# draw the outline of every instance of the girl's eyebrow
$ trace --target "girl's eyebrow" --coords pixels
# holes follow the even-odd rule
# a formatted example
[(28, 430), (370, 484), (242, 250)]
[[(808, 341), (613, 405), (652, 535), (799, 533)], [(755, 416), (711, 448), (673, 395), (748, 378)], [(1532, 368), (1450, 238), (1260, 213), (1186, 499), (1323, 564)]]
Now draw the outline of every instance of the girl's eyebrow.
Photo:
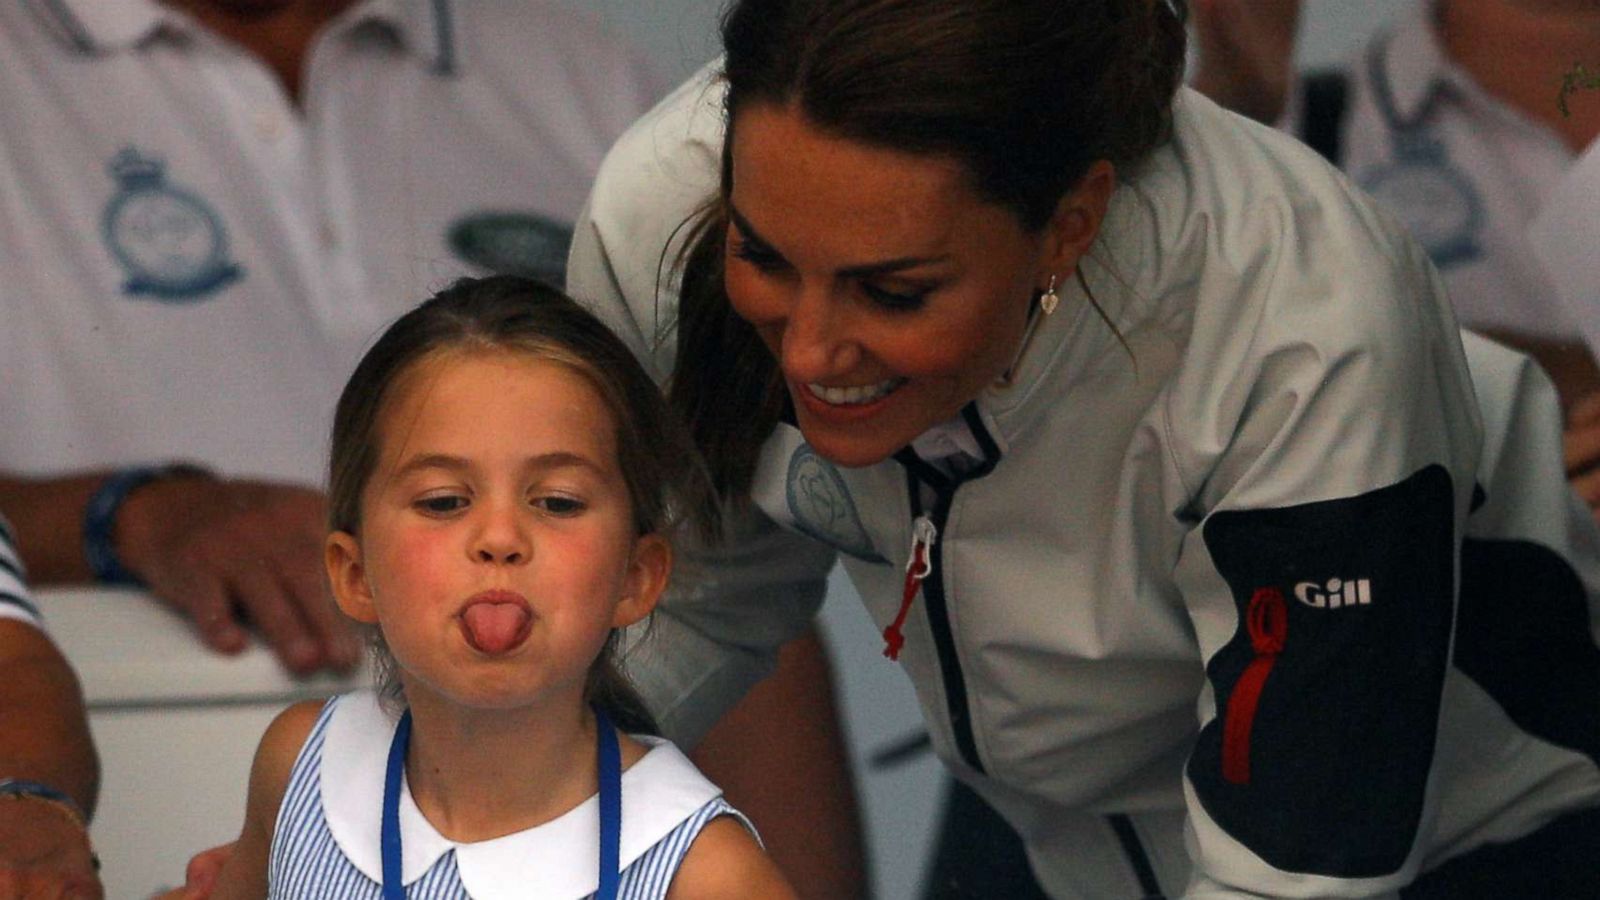
[[(835, 273), (838, 277), (851, 278), (866, 278), (897, 273), (904, 270), (943, 262), (949, 259), (949, 253), (935, 256), (919, 257), (911, 256), (845, 267)], [(743, 215), (729, 200), (728, 209), (730, 217), (743, 239), (780, 258), (781, 254), (753, 228)]]
[[(530, 470), (546, 470), (564, 468), (584, 468), (599, 472), (603, 472), (603, 467), (582, 454), (570, 451), (553, 451), (528, 457), (523, 465)], [(464, 472), (473, 468), (473, 463), (464, 457), (440, 453), (427, 453), (409, 459), (395, 471), (397, 477), (416, 471), (435, 468), (455, 472)]]

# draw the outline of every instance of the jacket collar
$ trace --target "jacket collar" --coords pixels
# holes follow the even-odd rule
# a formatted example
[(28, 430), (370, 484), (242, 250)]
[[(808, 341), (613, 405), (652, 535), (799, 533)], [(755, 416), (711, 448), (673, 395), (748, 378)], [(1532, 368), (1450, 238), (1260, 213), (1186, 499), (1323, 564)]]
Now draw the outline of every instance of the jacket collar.
[[(51, 33), (76, 52), (87, 54), (108, 54), (136, 49), (158, 36), (193, 37), (202, 27), (188, 16), (153, 0), (24, 0)], [(455, 72), (459, 58), (452, 0), (360, 0), (327, 27), (334, 33), (347, 34), (367, 28), (385, 31), (438, 74), (447, 75)]]
[[(504, 900), (527, 896), (529, 885), (539, 885), (539, 896), (576, 899), (594, 893), (598, 886), (598, 799), (594, 797), (546, 824), (489, 841), (459, 844), (439, 834), (419, 811), (406, 784), (399, 801), (403, 883), (411, 885), (452, 850), (466, 892), (481, 900)], [(380, 821), (385, 763), (397, 722), (382, 710), (373, 691), (362, 691), (341, 697), (328, 725), (321, 759), (321, 800), (330, 832), (346, 857), (361, 873), (381, 883)], [(702, 806), (721, 795), (669, 741), (641, 736), (652, 749), (623, 773), (624, 818), (619, 855), (625, 869)]]

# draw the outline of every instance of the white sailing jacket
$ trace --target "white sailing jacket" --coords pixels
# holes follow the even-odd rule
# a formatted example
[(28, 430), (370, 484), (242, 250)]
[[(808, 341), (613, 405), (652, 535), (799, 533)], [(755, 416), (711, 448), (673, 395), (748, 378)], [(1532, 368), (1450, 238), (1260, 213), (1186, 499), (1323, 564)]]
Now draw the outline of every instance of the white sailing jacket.
[[(880, 628), (896, 617), (919, 520), (935, 531), (898, 660), (914, 683), (937, 753), (1020, 831), (1039, 880), (1053, 896), (1365, 896), (1392, 893), (1422, 870), (1485, 842), (1526, 834), (1562, 811), (1600, 802), (1600, 668), (1588, 617), (1600, 578), (1600, 536), (1563, 480), (1554, 393), (1523, 358), (1474, 338), (1466, 355), (1435, 272), (1419, 248), (1307, 148), (1183, 90), (1175, 106), (1175, 139), (1122, 179), (1084, 275), (1118, 332), (1098, 316), (1076, 285), (1040, 324), (1011, 387), (991, 387), (962, 413), (984, 459), (958, 480), (906, 452), (869, 468), (842, 469), (814, 454), (794, 427), (780, 424), (763, 448), (753, 496), (763, 514), (665, 603), (639, 677), (674, 738), (693, 741), (763, 668), (773, 647), (807, 625), (836, 551)], [(569, 262), (569, 289), (598, 310), (664, 378), (672, 364), (673, 285), (656, 286), (684, 220), (714, 190), (722, 129), (719, 88), (702, 74), (635, 126), (604, 163)], [(1457, 574), (1467, 570), (1457, 639)]]

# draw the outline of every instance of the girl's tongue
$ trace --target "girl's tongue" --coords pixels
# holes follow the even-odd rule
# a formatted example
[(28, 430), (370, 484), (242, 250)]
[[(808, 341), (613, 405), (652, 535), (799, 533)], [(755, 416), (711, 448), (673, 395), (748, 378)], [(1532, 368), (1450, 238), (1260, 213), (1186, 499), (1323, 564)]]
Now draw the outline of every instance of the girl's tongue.
[(465, 639), (477, 651), (491, 655), (499, 655), (515, 649), (526, 640), (531, 629), (531, 614), (524, 604), (513, 602), (498, 602), (483, 601), (470, 604), (462, 612), (460, 620)]

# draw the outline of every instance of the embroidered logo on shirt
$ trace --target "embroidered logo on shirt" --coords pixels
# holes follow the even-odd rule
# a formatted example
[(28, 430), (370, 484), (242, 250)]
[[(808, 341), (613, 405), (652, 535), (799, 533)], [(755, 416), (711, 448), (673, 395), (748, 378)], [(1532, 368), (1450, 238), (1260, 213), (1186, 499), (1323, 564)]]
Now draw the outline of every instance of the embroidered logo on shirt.
[(1392, 162), (1359, 175), (1359, 183), (1406, 227), (1409, 233), (1420, 242), (1435, 265), (1441, 269), (1475, 260), (1483, 255), (1478, 235), (1484, 226), (1484, 204), (1476, 188), (1453, 164), (1443, 143), (1431, 137), (1406, 133), (1395, 136), (1396, 152)]
[(119, 186), (103, 213), (102, 230), (109, 249), (128, 277), (122, 288), (131, 295), (177, 302), (200, 300), (241, 276), (243, 270), (229, 259), (227, 235), (220, 218), (206, 201), (194, 193), (167, 183), (164, 163), (127, 146), (116, 155), (107, 167)]
[(469, 215), (457, 220), (448, 230), (446, 241), (451, 251), (459, 258), (490, 273), (518, 275), (536, 278), (558, 286), (564, 283), (566, 261), (573, 234), (571, 226), (548, 218), (526, 212), (483, 212)]
[(789, 510), (799, 530), (863, 561), (882, 563), (886, 561), (873, 547), (846, 487), (843, 477), (833, 465), (819, 456), (806, 444), (802, 444), (792, 453), (787, 475), (787, 499)]

